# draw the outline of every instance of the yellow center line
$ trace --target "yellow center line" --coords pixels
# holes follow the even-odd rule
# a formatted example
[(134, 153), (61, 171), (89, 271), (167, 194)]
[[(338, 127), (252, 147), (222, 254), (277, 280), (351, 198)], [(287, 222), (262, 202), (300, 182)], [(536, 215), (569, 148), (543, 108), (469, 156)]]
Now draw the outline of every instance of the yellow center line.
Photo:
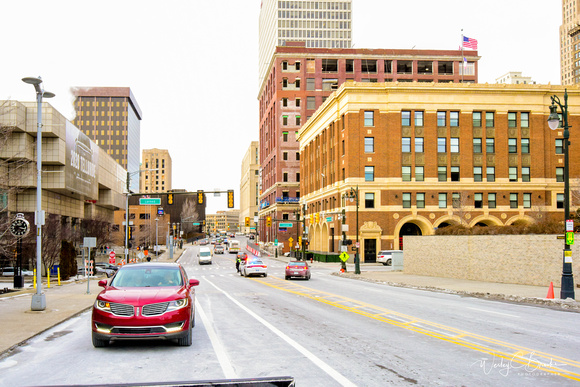
[[(308, 298), (343, 310), (361, 315), (369, 318), (457, 345), (483, 353), (525, 365), (526, 369), (539, 370), (561, 376), (573, 380), (580, 381), (580, 362), (494, 339), (404, 314), (339, 295), (321, 291), (285, 281), (281, 277), (271, 276), (263, 279), (254, 278), (253, 280), (276, 289)], [(564, 370), (562, 366), (574, 367), (574, 370)]]

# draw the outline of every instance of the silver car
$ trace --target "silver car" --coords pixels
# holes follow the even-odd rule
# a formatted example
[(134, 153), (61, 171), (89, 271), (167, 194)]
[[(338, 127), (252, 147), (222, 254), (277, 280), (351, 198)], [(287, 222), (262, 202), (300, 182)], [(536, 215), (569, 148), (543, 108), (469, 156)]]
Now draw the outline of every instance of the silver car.
[(241, 265), (240, 270), (240, 274), (246, 277), (254, 275), (267, 277), (267, 266), (261, 259), (257, 258), (250, 258), (249, 256), (245, 263), (246, 264)]

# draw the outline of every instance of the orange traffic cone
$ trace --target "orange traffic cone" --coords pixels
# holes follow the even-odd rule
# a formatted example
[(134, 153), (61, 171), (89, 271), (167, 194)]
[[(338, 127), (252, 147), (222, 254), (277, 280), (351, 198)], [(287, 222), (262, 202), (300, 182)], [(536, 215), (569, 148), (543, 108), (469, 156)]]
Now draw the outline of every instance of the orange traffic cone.
[(553, 286), (553, 282), (550, 282), (550, 284), (547, 296), (546, 298), (549, 299), (554, 299), (554, 293)]

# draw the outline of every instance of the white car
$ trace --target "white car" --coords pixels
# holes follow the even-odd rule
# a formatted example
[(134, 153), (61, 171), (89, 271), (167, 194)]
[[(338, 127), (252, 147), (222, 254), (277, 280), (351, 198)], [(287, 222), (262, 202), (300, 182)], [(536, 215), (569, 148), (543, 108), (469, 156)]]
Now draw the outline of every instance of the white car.
[(213, 255), (211, 251), (208, 247), (200, 247), (200, 249), (197, 255), (198, 257), (198, 262), (200, 265), (203, 264), (212, 264), (212, 255)]
[(254, 275), (267, 277), (267, 266), (261, 259), (257, 258), (250, 258), (249, 256), (245, 263), (246, 264), (241, 265), (240, 270), (240, 274), (246, 277)]
[(386, 266), (391, 266), (392, 264), (392, 256), (393, 250), (384, 250), (379, 252), (377, 255), (377, 262), (382, 264)]
[[(2, 276), (8, 276), (13, 277), (15, 274), (15, 269), (17, 268), (11, 267), (5, 267), (1, 269), (2, 272)], [(33, 271), (23, 269), (21, 270), (22, 276), (32, 276), (34, 275)]]

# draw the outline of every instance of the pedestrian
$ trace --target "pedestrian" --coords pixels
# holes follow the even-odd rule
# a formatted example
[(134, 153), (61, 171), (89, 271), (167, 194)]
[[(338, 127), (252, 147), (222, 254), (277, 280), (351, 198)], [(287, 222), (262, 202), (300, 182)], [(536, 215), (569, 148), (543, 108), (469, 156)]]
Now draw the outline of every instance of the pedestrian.
[(236, 269), (239, 274), (240, 271), (239, 266), (240, 268), (240, 264), (241, 258), (240, 260), (239, 254), (236, 259)]

